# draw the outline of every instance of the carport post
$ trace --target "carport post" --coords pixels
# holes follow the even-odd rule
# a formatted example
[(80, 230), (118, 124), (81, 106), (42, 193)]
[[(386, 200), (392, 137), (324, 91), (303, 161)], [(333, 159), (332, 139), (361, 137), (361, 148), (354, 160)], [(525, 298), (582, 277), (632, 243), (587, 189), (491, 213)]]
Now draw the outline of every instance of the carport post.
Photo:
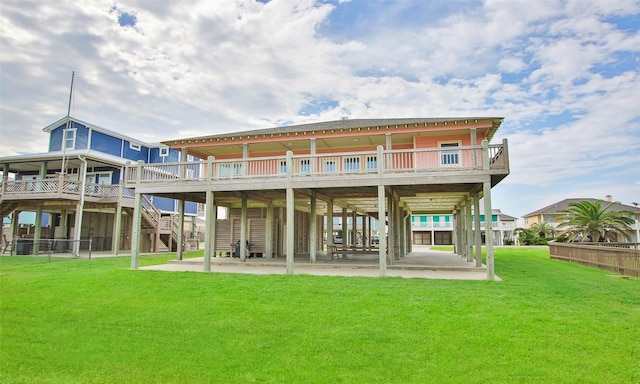
[(480, 196), (479, 192), (474, 195), (474, 223), (475, 249), (475, 253), (476, 267), (480, 268), (482, 265), (482, 249), (481, 232), (480, 209)]
[(206, 273), (211, 270), (211, 258), (215, 251), (215, 224), (217, 217), (217, 207), (214, 206), (214, 192), (209, 190), (205, 192), (206, 194), (205, 220), (204, 257), (203, 269)]
[(316, 191), (312, 191), (310, 201), (310, 214), (309, 231), (310, 241), (309, 245), (310, 259), (311, 264), (316, 262), (317, 240), (317, 230), (316, 232), (317, 224), (317, 219), (316, 208), (317, 202)]
[(379, 262), (380, 276), (386, 276), (386, 257), (387, 245), (385, 221), (385, 187), (381, 182), (383, 175), (384, 166), (383, 149), (382, 145), (377, 147), (378, 169), (378, 178), (380, 182), (378, 186), (378, 215), (379, 237)]
[[(489, 280), (495, 280), (494, 261), (492, 217), (491, 186), (490, 175), (487, 180), (483, 184), (483, 194), (485, 218), (485, 240), (486, 256), (487, 278)], [(483, 139), (482, 143), (483, 165), (483, 169), (488, 170), (489, 168), (489, 158), (488, 141)]]
[(294, 232), (295, 228), (294, 226), (295, 208), (294, 191), (291, 186), (291, 182), (293, 167), (293, 151), (287, 151), (286, 156), (287, 181), (286, 198), (286, 259), (287, 274), (293, 274), (294, 260)]

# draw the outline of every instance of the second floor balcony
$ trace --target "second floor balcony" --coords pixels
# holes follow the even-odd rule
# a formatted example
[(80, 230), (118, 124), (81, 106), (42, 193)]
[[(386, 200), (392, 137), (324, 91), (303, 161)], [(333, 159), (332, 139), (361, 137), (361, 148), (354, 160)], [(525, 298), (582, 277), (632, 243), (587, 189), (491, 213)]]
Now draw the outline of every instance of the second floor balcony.
[(193, 162), (156, 163), (146, 164), (142, 162), (126, 165), (125, 186), (135, 188), (143, 187), (144, 191), (192, 188), (206, 185), (213, 189), (228, 190), (257, 189), (282, 189), (284, 183), (300, 186), (332, 187), (420, 182), (419, 178), (441, 182), (465, 182), (465, 176), (472, 182), (477, 182), (473, 177), (490, 175), (494, 185), (509, 173), (507, 146), (506, 139), (501, 144), (460, 147), (398, 150), (385, 150), (379, 147), (374, 151), (310, 154), (295, 154), (291, 152), (281, 156), (239, 158), (235, 159), (217, 159), (210, 157), (206, 160)]

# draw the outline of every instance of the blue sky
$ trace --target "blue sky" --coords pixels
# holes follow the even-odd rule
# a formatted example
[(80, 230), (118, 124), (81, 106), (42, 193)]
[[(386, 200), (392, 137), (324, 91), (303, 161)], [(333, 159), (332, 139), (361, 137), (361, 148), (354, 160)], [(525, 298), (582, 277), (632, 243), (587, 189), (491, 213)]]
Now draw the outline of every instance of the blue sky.
[(298, 123), (354, 118), (504, 116), (505, 120), (493, 141), (509, 140), (511, 174), (493, 190), (493, 204), (516, 218), (564, 198), (612, 198), (629, 206), (640, 199), (640, 0), (449, 1), (408, 0), (400, 1), (317, 1), (309, 0), (149, 1), (145, 0), (52, 2), (2, 0), (0, 8), (0, 156), (46, 151), (48, 138), (41, 128), (66, 115), (71, 71), (76, 71), (72, 116), (149, 142)]

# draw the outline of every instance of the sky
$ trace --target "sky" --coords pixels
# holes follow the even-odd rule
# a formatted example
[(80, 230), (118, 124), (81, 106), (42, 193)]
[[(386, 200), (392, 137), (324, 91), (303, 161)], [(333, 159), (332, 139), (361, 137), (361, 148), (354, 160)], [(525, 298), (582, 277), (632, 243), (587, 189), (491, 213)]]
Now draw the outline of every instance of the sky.
[(83, 121), (151, 143), (181, 138), (332, 120), (367, 118), (504, 116), (504, 120), (492, 143), (508, 139), (511, 174), (492, 190), (493, 207), (516, 218), (566, 198), (612, 198), (624, 204), (640, 203), (640, 0), (532, 0), (528, 1), (330, 0), (118, 1), (85, 0), (59, 1), (1, 0), (0, 5), (0, 156), (47, 152), (49, 136), (41, 129), (67, 115), (72, 71), (75, 75), (70, 115)]

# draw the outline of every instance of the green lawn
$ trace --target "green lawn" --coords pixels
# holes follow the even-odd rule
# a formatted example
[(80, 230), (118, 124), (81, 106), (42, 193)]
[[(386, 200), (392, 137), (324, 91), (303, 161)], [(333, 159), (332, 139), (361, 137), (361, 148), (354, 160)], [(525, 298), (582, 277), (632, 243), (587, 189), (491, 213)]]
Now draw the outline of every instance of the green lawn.
[[(4, 383), (438, 383), (640, 383), (640, 279), (622, 279), (606, 272), (548, 259), (547, 247), (497, 248), (495, 265), (502, 282), (288, 275), (257, 275), (129, 270), (130, 258), (94, 259), (52, 259), (28, 257), (1, 257), (0, 381)], [(142, 256), (140, 265), (164, 262), (169, 256)]]

